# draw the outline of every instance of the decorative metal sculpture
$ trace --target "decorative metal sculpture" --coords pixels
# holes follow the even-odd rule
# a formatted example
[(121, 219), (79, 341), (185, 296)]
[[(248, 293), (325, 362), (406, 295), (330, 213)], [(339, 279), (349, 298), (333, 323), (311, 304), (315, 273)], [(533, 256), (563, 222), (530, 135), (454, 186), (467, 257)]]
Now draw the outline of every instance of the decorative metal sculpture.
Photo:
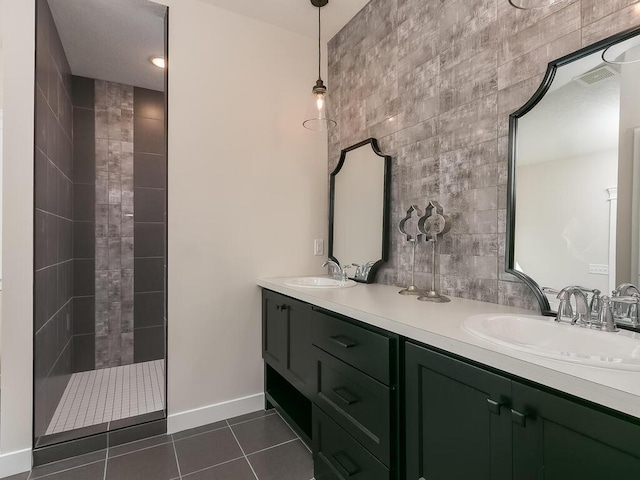
[(440, 303), (450, 302), (450, 299), (439, 292), (436, 284), (437, 260), (437, 244), (442, 238), (451, 228), (451, 223), (449, 217), (443, 214), (443, 209), (437, 201), (430, 201), (425, 210), (425, 215), (420, 218), (418, 224), (418, 229), (432, 246), (432, 279), (431, 290), (418, 297), (418, 300)]
[(412, 205), (407, 211), (406, 216), (400, 221), (398, 226), (400, 233), (404, 236), (406, 241), (411, 243), (412, 247), (412, 261), (411, 280), (411, 284), (397, 293), (404, 295), (421, 295), (425, 294), (415, 285), (415, 254), (417, 243), (423, 235), (417, 228), (415, 234), (407, 233), (406, 228), (406, 223), (413, 217), (414, 211), (417, 215), (417, 217), (421, 217), (422, 213), (417, 205)]

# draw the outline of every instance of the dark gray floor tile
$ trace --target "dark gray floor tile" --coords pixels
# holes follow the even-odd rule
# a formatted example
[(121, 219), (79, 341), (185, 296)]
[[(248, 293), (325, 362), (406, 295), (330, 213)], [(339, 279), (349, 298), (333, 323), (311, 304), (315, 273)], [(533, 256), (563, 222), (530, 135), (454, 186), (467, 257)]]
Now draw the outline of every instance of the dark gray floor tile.
[(106, 480), (169, 480), (178, 477), (178, 472), (173, 445), (170, 443), (154, 447), (128, 454), (108, 459), (106, 476)]
[(18, 474), (7, 477), (6, 477), (2, 480), (27, 480), (29, 475), (29, 472), (25, 472)]
[(266, 448), (271, 447), (296, 438), (295, 434), (281, 418), (277, 415), (270, 415), (246, 422), (234, 425), (231, 427), (244, 451), (247, 455)]
[(232, 425), (262, 417), (271, 415), (276, 414), (276, 409), (267, 410), (267, 411), (263, 410), (235, 417), (227, 420), (231, 426)]
[(103, 450), (91, 453), (70, 458), (70, 459), (50, 463), (33, 469), (30, 478), (35, 479), (48, 475), (70, 469), (72, 468), (97, 462), (106, 458), (106, 450)]
[(199, 434), (227, 427), (227, 423), (225, 421), (221, 421), (215, 423), (209, 424), (199, 427), (183, 431), (173, 434), (173, 439), (178, 440)]
[(260, 480), (300, 480), (311, 479), (313, 476), (313, 466), (312, 455), (300, 440), (297, 440), (248, 456), (248, 459), (257, 475)]
[(175, 446), (182, 475), (188, 474), (238, 458), (242, 456), (242, 452), (237, 443), (230, 429), (228, 428), (216, 430), (199, 435), (176, 441)]
[(171, 437), (168, 435), (161, 435), (133, 442), (110, 448), (108, 452), (108, 457), (110, 458), (133, 452), (155, 446), (165, 444), (171, 442)]
[(105, 464), (104, 460), (99, 462), (79, 467), (53, 474), (44, 478), (47, 480), (103, 480)]
[(218, 466), (209, 468), (183, 477), (183, 480), (255, 480), (255, 477), (246, 459), (242, 458)]

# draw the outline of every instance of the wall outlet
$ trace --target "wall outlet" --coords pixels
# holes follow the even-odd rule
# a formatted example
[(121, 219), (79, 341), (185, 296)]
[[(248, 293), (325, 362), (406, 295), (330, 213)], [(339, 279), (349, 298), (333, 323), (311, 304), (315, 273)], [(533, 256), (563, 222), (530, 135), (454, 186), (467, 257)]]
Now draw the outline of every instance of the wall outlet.
[(589, 273), (592, 274), (604, 275), (608, 275), (609, 273), (608, 265), (593, 264), (589, 264)]
[(314, 255), (317, 256), (323, 256), (324, 254), (324, 240), (322, 239), (315, 239), (314, 242)]

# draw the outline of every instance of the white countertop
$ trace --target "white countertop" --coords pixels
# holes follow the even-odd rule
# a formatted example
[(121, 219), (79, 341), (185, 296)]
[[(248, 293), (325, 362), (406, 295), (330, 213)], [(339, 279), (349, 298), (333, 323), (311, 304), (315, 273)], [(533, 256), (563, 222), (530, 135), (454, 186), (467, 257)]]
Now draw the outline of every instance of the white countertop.
[(587, 366), (543, 358), (495, 345), (467, 333), (462, 327), (462, 323), (468, 316), (485, 313), (506, 313), (531, 315), (532, 311), (483, 302), (451, 297), (451, 303), (440, 304), (417, 301), (415, 296), (398, 295), (399, 287), (377, 284), (359, 284), (353, 288), (333, 289), (315, 289), (285, 286), (286, 278), (258, 279), (257, 284), (262, 287), (300, 300), (420, 342), (532, 381), (640, 418), (640, 373)]

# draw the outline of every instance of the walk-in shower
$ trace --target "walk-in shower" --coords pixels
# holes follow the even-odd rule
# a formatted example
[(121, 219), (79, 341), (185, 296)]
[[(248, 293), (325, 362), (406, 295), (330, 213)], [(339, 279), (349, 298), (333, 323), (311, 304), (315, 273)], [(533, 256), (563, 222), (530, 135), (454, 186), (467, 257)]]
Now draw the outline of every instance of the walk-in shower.
[(34, 448), (42, 448), (70, 440), (166, 418), (165, 383), (166, 309), (166, 72), (150, 63), (152, 56), (166, 57), (166, 7), (143, 0), (36, 0), (35, 184), (34, 407)]

